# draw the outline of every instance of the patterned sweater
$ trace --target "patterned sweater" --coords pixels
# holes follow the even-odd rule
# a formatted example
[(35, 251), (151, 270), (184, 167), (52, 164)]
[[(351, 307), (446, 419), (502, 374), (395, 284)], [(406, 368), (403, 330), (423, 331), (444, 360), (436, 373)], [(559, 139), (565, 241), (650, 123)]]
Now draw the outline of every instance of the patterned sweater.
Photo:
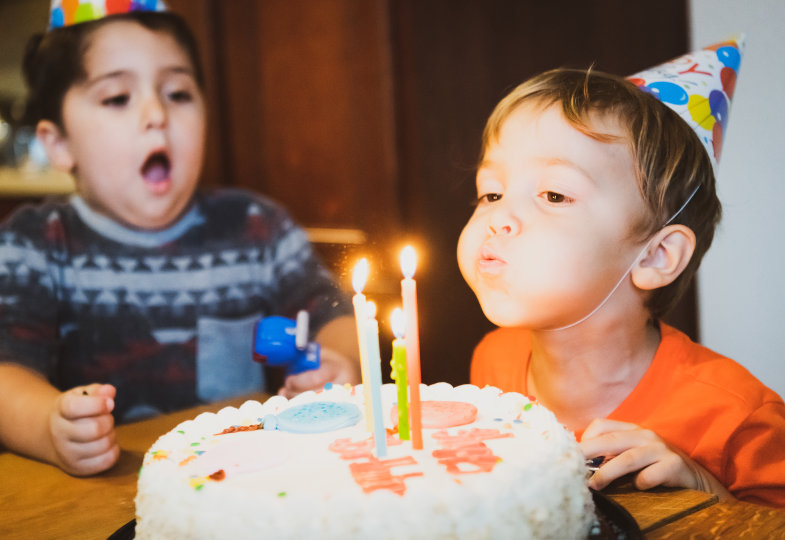
[(282, 208), (265, 198), (236, 189), (197, 193), (189, 210), (171, 227), (158, 231), (133, 230), (92, 211), (78, 195), (18, 209), (0, 228), (0, 361), (16, 362), (45, 375), (60, 390), (95, 382), (115, 384), (117, 391), (115, 415), (119, 422), (263, 389), (263, 369), (252, 361), (253, 326), (261, 317), (276, 314), (293, 317), (300, 308), (309, 310), (312, 332), (333, 318), (351, 312), (351, 303), (314, 254), (305, 234)]

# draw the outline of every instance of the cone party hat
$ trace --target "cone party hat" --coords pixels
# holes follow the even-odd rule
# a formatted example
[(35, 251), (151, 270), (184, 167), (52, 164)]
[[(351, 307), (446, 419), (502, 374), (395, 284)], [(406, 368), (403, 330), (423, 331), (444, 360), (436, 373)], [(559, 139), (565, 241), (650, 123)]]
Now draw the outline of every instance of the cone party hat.
[(50, 12), (49, 29), (53, 29), (96, 20), (112, 15), (128, 13), (136, 11), (168, 11), (163, 0), (52, 0)]
[(743, 36), (707, 47), (701, 50), (690, 53), (632, 75), (628, 79), (643, 90), (652, 94), (677, 113), (692, 127), (707, 150), (716, 173), (724, 134), (728, 120), (728, 115), (734, 91), (744, 46)]

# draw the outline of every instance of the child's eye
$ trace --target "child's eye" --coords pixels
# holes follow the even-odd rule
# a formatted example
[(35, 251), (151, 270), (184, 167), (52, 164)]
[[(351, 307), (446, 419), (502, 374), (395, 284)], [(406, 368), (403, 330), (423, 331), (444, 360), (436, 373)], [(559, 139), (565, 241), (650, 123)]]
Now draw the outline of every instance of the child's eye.
[(192, 95), (190, 91), (184, 90), (175, 91), (168, 94), (170, 100), (177, 103), (184, 103), (192, 101)]
[(121, 107), (127, 105), (131, 97), (127, 94), (119, 94), (117, 95), (103, 99), (100, 103), (105, 106), (116, 107)]
[(487, 202), (488, 203), (492, 203), (498, 201), (502, 198), (502, 194), (498, 193), (487, 193), (479, 196), (476, 200), (477, 205)]
[(552, 191), (547, 191), (543, 193), (543, 195), (547, 202), (553, 204), (558, 204), (569, 203), (573, 202), (573, 199), (560, 193)]

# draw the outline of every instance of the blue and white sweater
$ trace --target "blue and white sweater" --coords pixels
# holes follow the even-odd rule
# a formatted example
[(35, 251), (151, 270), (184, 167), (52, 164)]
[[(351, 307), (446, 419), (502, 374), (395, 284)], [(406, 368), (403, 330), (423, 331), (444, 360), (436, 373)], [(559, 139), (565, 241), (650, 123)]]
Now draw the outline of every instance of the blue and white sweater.
[(281, 207), (266, 198), (243, 191), (226, 189), (197, 193), (189, 210), (172, 227), (155, 232), (130, 229), (93, 211), (77, 196), (19, 208), (0, 228), (0, 361), (16, 362), (41, 373), (60, 390), (95, 382), (115, 384), (117, 391), (115, 417), (122, 421), (264, 389), (262, 369), (252, 361), (253, 326), (260, 317), (276, 314), (293, 317), (299, 309), (308, 309), (313, 330), (335, 317), (351, 312), (350, 301), (315, 255), (304, 232)]

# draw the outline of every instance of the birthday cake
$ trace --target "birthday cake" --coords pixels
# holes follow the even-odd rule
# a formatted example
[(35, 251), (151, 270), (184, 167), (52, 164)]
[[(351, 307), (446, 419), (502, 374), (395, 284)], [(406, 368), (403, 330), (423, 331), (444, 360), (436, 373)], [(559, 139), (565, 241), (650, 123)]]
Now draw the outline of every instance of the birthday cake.
[(414, 451), (412, 441), (399, 437), (395, 385), (381, 386), (381, 399), (385, 416), (385, 446), (382, 457), (364, 413), (363, 387), (339, 387), (304, 393), (290, 400), (275, 395), (264, 403), (248, 401), (238, 408), (228, 407), (215, 414), (206, 412), (162, 435), (144, 456), (136, 500), (136, 538), (368, 538), (412, 539), (461, 538), (585, 538), (594, 517), (592, 498), (585, 481), (585, 462), (575, 440), (548, 410), (519, 394), (468, 385), (454, 387), (443, 383), (421, 387), (422, 449)]

